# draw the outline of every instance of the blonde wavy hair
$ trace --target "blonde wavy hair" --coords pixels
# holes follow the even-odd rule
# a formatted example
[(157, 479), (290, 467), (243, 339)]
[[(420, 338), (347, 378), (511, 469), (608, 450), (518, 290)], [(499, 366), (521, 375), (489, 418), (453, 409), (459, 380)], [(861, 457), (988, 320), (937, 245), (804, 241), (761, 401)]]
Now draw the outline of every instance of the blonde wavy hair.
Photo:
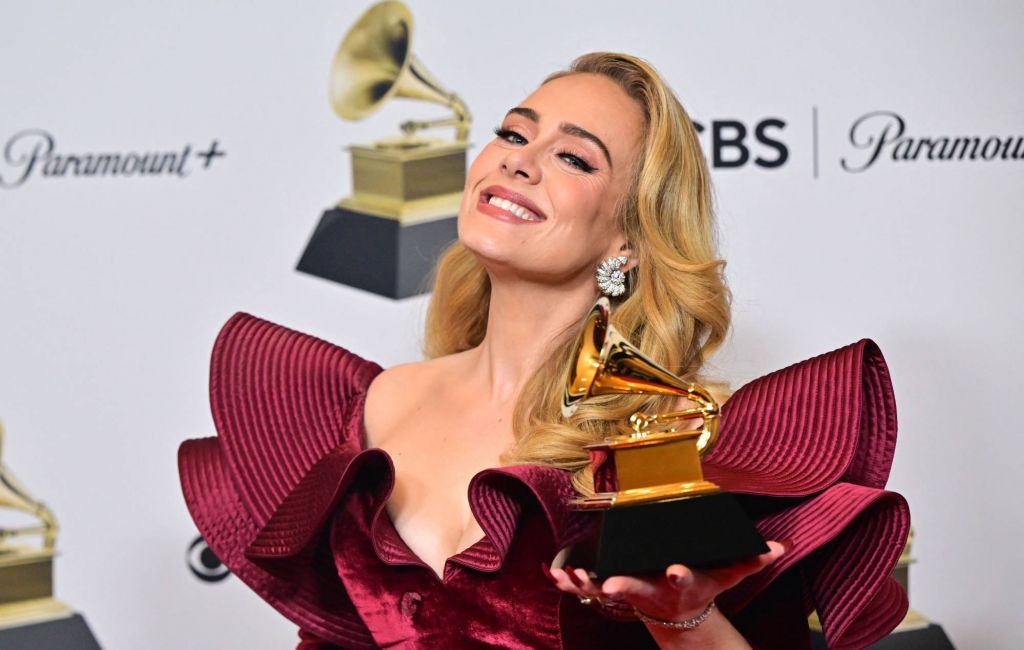
[[(601, 74), (618, 84), (643, 110), (645, 122), (641, 148), (627, 189), (617, 205), (617, 222), (638, 260), (628, 279), (628, 293), (613, 306), (612, 324), (647, 356), (685, 378), (697, 379), (706, 360), (722, 342), (730, 324), (730, 296), (723, 274), (725, 262), (718, 257), (709, 173), (692, 121), (670, 88), (647, 61), (626, 54), (597, 52), (577, 57), (568, 69), (548, 76), (543, 83), (568, 75), (586, 73)], [(560, 400), (575, 332), (567, 332), (523, 389), (514, 408), (515, 444), (501, 457), (503, 462), (547, 465), (572, 470), (574, 487), (582, 494), (593, 494), (593, 482), (585, 446), (626, 430), (627, 416), (638, 410), (673, 410), (675, 398), (625, 395), (606, 396), (586, 402), (568, 422), (560, 412)], [(485, 270), (472, 253), (456, 241), (438, 261), (433, 294), (427, 314), (424, 350), (429, 358), (452, 354), (478, 346), (486, 333), (491, 283)]]

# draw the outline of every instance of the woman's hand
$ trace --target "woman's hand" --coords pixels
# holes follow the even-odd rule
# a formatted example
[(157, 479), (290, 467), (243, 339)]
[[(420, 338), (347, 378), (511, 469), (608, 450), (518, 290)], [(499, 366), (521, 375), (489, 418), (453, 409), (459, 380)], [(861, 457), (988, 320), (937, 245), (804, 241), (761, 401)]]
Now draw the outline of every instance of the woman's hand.
[(567, 566), (561, 569), (551, 569), (548, 573), (549, 578), (561, 590), (579, 597), (614, 601), (634, 607), (651, 617), (668, 621), (682, 621), (699, 616), (718, 595), (734, 586), (748, 576), (758, 572), (782, 556), (788, 549), (786, 544), (770, 541), (768, 553), (722, 568), (709, 570), (692, 570), (680, 564), (671, 565), (660, 575), (639, 577), (619, 576), (609, 577), (600, 584), (595, 583), (584, 570)]

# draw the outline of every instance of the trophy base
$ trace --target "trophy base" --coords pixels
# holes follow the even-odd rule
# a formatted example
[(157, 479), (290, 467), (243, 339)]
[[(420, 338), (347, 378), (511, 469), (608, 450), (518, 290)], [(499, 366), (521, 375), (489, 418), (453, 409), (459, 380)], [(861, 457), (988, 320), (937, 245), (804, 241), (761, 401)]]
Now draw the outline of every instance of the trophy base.
[(723, 566), (769, 551), (768, 547), (735, 497), (728, 493), (720, 492), (714, 494), (628, 506), (611, 507), (601, 513), (600, 531), (595, 544), (575, 546), (570, 553), (567, 563), (575, 567), (586, 568), (600, 580), (615, 575), (637, 575), (662, 571), (671, 564), (683, 564), (692, 568), (705, 569)]
[[(926, 627), (918, 629), (893, 632), (876, 643), (868, 647), (868, 650), (955, 650), (953, 644), (940, 625), (933, 623)], [(822, 633), (817, 631), (811, 631), (812, 646), (813, 650), (828, 650), (828, 646)]]
[(81, 614), (73, 614), (60, 619), (0, 629), (0, 648), (7, 650), (102, 650)]
[(302, 272), (391, 298), (405, 298), (430, 291), (428, 282), (437, 259), (443, 251), (457, 236), (457, 219), (454, 215), (405, 225), (398, 220), (340, 207), (324, 212), (296, 268)]
[(17, 602), (7, 603), (0, 605), (0, 631), (9, 628), (31, 625), (71, 617), (74, 612), (65, 604), (51, 597), (42, 597)]

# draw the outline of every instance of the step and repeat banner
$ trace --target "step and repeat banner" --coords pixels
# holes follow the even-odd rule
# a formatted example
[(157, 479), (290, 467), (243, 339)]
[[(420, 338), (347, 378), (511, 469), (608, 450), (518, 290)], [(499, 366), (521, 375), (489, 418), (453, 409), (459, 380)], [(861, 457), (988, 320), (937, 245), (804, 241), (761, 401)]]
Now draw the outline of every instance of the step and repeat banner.
[[(359, 245), (331, 263), (313, 259), (314, 242), (357, 203), (338, 203), (357, 194), (361, 146), (399, 134), (400, 123), (451, 117), (442, 105), (391, 97), (358, 121), (341, 119), (331, 89), (337, 47), (371, 2), (189, 2), (4, 3), (0, 31), (0, 407), (3, 470), (21, 487), (0, 498), (0, 527), (50, 525), (27, 512), (41, 500), (56, 517), (55, 597), (85, 618), (103, 648), (282, 648), (296, 643), (296, 629), (227, 573), (198, 536), (183, 504), (176, 472), (176, 449), (183, 439), (214, 434), (207, 398), (208, 358), (217, 330), (235, 311), (245, 311), (327, 339), (387, 366), (418, 358), (425, 305), (418, 248), (394, 244), (414, 229), (431, 246), (449, 235), (424, 214), (450, 204), (451, 195), (384, 197), (367, 211), (380, 217), (402, 199), (419, 209), (380, 222), (373, 245)], [(1024, 199), (1024, 7), (1018, 3), (588, 2), (449, 3), (410, 0), (409, 47), (442, 87), (459, 95), (472, 117), (466, 155), (471, 160), (505, 114), (551, 73), (588, 50), (624, 51), (649, 59), (672, 85), (695, 120), (715, 182), (722, 248), (735, 301), (735, 327), (713, 370), (735, 384), (867, 336), (879, 343), (890, 365), (899, 406), (900, 436), (890, 487), (908, 496), (916, 534), (910, 578), (912, 607), (943, 626), (959, 648), (1016, 648), (1024, 641), (1016, 621), (1024, 575), (1016, 551), (1024, 532), (1017, 477), (1024, 448), (1015, 405), (1024, 380), (1022, 214)], [(431, 169), (459, 173), (457, 150)], [(423, 173), (411, 157), (397, 162), (400, 173)], [(451, 139), (452, 125), (421, 131)]]

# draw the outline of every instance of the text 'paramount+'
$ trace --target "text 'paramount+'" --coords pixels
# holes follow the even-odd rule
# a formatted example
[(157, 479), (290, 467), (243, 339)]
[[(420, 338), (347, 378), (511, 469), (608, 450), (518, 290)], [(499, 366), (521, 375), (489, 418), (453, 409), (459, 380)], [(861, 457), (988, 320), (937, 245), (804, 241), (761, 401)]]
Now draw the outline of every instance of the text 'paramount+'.
[(190, 143), (176, 149), (160, 151), (80, 152), (69, 153), (58, 150), (55, 137), (44, 129), (26, 129), (9, 137), (3, 148), (3, 165), (0, 169), (0, 188), (15, 188), (21, 186), (33, 177), (48, 179), (68, 177), (92, 178), (101, 177), (133, 177), (162, 176), (184, 178), (190, 174), (195, 164), (201, 164), (201, 169), (207, 169), (216, 158), (227, 156), (226, 152), (218, 147), (218, 140), (212, 140), (206, 149), (194, 149)]

